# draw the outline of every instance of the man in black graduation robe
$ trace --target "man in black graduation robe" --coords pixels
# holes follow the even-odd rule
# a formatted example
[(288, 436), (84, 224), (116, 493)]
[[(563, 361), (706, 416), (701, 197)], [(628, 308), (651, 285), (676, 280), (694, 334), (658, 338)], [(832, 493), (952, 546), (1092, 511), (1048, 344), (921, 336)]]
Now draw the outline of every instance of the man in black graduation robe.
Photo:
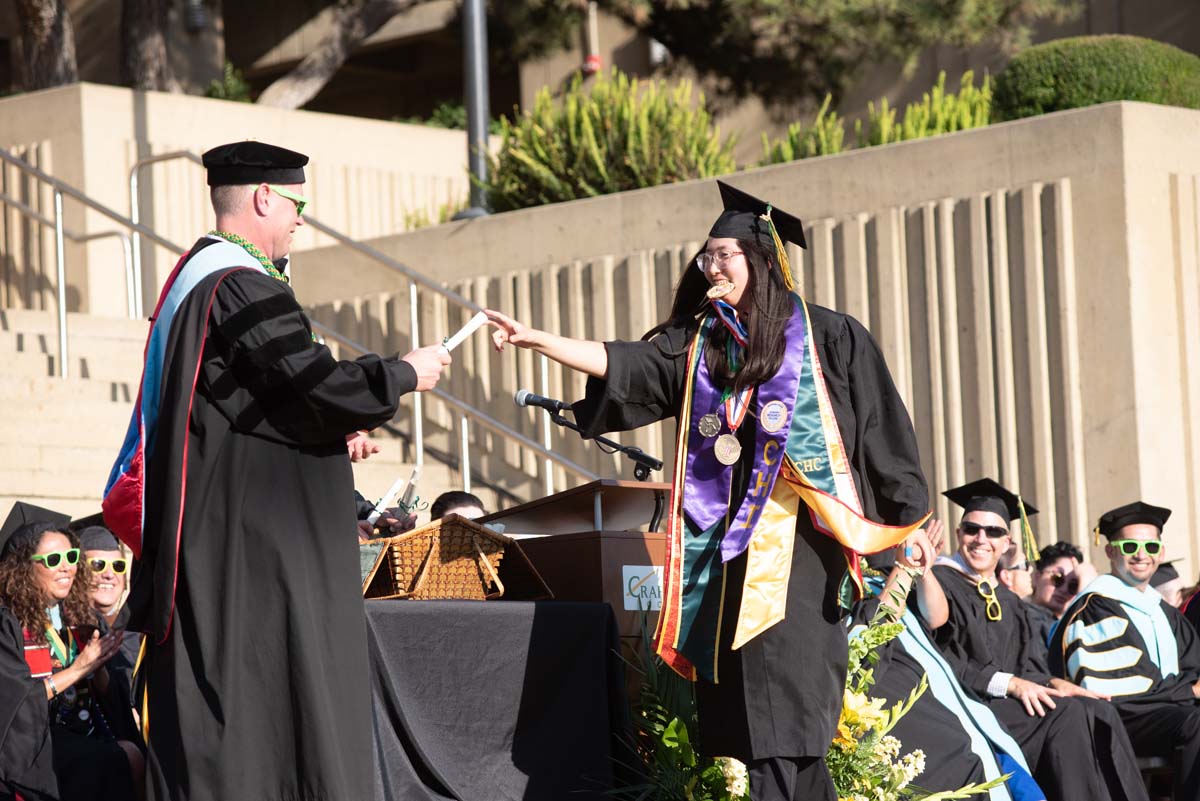
[[(130, 593), (131, 625), (148, 632), (140, 675), (146, 686), (142, 723), (148, 734), (148, 796), (153, 799), (289, 801), (339, 801), (371, 798), (373, 768), (365, 617), (360, 595), (353, 484), (345, 436), (390, 420), (403, 393), (431, 388), (449, 357), (431, 346), (397, 359), (373, 355), (339, 363), (315, 337), (284, 276), (270, 270), (272, 261), (286, 255), (301, 213), (304, 156), (268, 145), (243, 141), (205, 153), (219, 230), (198, 241), (176, 269), (160, 302), (148, 350), (147, 373), (138, 414), (154, 414), (153, 438), (145, 445), (145, 488), (140, 560)], [(136, 460), (119, 459), (104, 510), (110, 528), (126, 538), (130, 513), (118, 493)], [(147, 397), (161, 396), (157, 410), (146, 405)]]
[[(832, 742), (841, 706), (847, 666), (847, 641), (838, 594), (847, 570), (841, 545), (816, 529), (803, 509), (797, 520), (785, 618), (733, 651), (731, 645), (741, 603), (746, 553), (726, 563), (725, 593), (718, 656), (718, 682), (697, 681), (701, 748), (706, 755), (734, 757), (750, 765), (752, 788), (756, 764), (782, 756), (801, 764), (796, 797), (801, 797), (808, 768), (819, 764)], [(928, 493), (920, 466), (914, 431), (879, 348), (865, 328), (853, 318), (809, 303), (811, 342), (817, 349), (830, 397), (866, 518), (894, 525), (909, 525), (926, 516)], [(607, 380), (589, 378), (586, 397), (572, 409), (587, 435), (637, 428), (678, 414), (684, 390), (688, 348), (695, 333), (694, 326), (669, 327), (647, 342), (607, 342)], [(756, 427), (748, 424), (738, 428), (742, 458), (734, 467), (731, 498), (746, 495)], [(813, 783), (811, 797), (819, 797), (820, 785)]]
[(1160, 596), (1150, 583), (1162, 556), (1161, 530), (1171, 512), (1167, 509), (1137, 502), (1103, 514), (1097, 530), (1110, 540), (1105, 549), (1113, 571), (1092, 581), (1067, 610), (1055, 630), (1050, 648), (1051, 671), (1083, 687), (1111, 696), (1138, 755), (1159, 756), (1174, 762), (1175, 799), (1200, 799), (1200, 642), (1200, 636), (1178, 610)]
[[(1046, 661), (1046, 648), (1029, 616), (1027, 604), (995, 580), (995, 571), (1001, 555), (1013, 545), (1008, 523), (1020, 517), (1017, 497), (988, 478), (944, 493), (966, 510), (957, 531), (958, 551), (934, 569), (949, 602), (950, 620), (935, 631), (936, 642), (962, 683), (985, 703), (1019, 744), (1038, 783), (1051, 801), (1102, 801), (1106, 799), (1143, 799), (1147, 798), (1129, 739), (1113, 706), (1099, 696), (1051, 677)], [(1037, 510), (1026, 504), (1027, 514)]]

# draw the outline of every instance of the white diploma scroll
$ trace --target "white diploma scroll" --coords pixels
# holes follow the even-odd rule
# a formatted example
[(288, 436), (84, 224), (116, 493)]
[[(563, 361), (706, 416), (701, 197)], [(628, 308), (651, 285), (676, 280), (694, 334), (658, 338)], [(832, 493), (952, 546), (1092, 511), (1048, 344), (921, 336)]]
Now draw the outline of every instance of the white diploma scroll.
[(394, 505), (399, 497), (414, 485), (419, 475), (420, 467), (414, 467), (411, 476), (398, 478), (384, 495), (377, 502), (374, 509), (365, 520), (372, 528), (386, 509)]
[(480, 328), (488, 322), (487, 314), (481, 311), (472, 317), (470, 321), (454, 334), (443, 341), (442, 346), (447, 352), (451, 352), (459, 345)]

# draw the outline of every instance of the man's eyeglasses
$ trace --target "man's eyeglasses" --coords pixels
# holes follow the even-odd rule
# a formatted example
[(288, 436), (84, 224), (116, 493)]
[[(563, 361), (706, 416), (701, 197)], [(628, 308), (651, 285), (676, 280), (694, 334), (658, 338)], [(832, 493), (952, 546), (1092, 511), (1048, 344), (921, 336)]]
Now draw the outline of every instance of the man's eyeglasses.
[(989, 581), (985, 579), (980, 581), (977, 586), (977, 590), (980, 596), (985, 599), (986, 604), (985, 609), (988, 620), (993, 622), (1002, 620), (1002, 608), (997, 598), (995, 589)]
[(706, 252), (699, 254), (696, 258), (696, 265), (702, 272), (707, 271), (710, 266), (714, 264), (719, 265), (725, 265), (732, 257), (745, 254), (741, 251), (720, 250), (711, 254)]
[(1163, 542), (1156, 540), (1139, 540), (1126, 539), (1122, 540), (1113, 540), (1109, 544), (1119, 549), (1121, 553), (1127, 556), (1134, 556), (1140, 551), (1144, 551), (1148, 556), (1153, 557), (1160, 554), (1163, 547)]
[(77, 564), (79, 558), (80, 552), (78, 548), (73, 548), (65, 551), (50, 552), (45, 554), (35, 554), (31, 556), (31, 561), (42, 563), (47, 569), (56, 569), (65, 557), (68, 565), (73, 565)]
[(268, 184), (267, 187), (277, 194), (295, 203), (297, 215), (302, 215), (305, 209), (310, 203), (309, 199), (303, 196), (278, 185)]
[(1073, 574), (1053, 573), (1049, 575), (1048, 580), (1053, 587), (1057, 588), (1067, 584), (1067, 591), (1073, 594), (1078, 591), (1078, 577)]
[(971, 536), (983, 533), (990, 539), (997, 539), (1011, 534), (1008, 529), (1004, 527), (994, 526), (984, 526), (976, 523), (964, 521), (960, 524), (960, 528), (964, 536)]
[(127, 560), (120, 558), (109, 560), (94, 558), (90, 560), (90, 565), (93, 572), (100, 573), (105, 572), (106, 568), (111, 565), (112, 571), (117, 574), (124, 574), (128, 568), (128, 564)]

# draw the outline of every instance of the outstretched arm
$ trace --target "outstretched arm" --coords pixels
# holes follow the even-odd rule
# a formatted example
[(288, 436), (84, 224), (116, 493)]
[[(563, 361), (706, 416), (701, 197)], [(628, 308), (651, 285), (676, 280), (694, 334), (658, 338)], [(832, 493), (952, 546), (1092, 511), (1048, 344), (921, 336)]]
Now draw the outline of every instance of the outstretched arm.
[(528, 327), (516, 320), (496, 311), (486, 310), (491, 325), (496, 329), (492, 335), (497, 352), (502, 351), (505, 343), (510, 343), (514, 346), (531, 349), (563, 365), (597, 378), (606, 378), (608, 370), (608, 355), (604, 344), (596, 341), (567, 338), (541, 330)]

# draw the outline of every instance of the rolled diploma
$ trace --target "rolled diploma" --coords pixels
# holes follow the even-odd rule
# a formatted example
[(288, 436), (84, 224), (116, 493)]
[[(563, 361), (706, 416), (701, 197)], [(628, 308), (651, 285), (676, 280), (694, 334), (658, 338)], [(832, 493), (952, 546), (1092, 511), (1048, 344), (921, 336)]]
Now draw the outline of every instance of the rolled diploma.
[(366, 521), (372, 528), (384, 512), (397, 498), (403, 490), (406, 484), (410, 479), (402, 476), (396, 480), (386, 493), (383, 495), (375, 505), (375, 510), (371, 512)]
[(481, 311), (472, 317), (471, 320), (452, 336), (443, 341), (442, 346), (448, 353), (453, 350), (460, 344), (481, 327), (487, 323), (488, 319), (486, 313)]

